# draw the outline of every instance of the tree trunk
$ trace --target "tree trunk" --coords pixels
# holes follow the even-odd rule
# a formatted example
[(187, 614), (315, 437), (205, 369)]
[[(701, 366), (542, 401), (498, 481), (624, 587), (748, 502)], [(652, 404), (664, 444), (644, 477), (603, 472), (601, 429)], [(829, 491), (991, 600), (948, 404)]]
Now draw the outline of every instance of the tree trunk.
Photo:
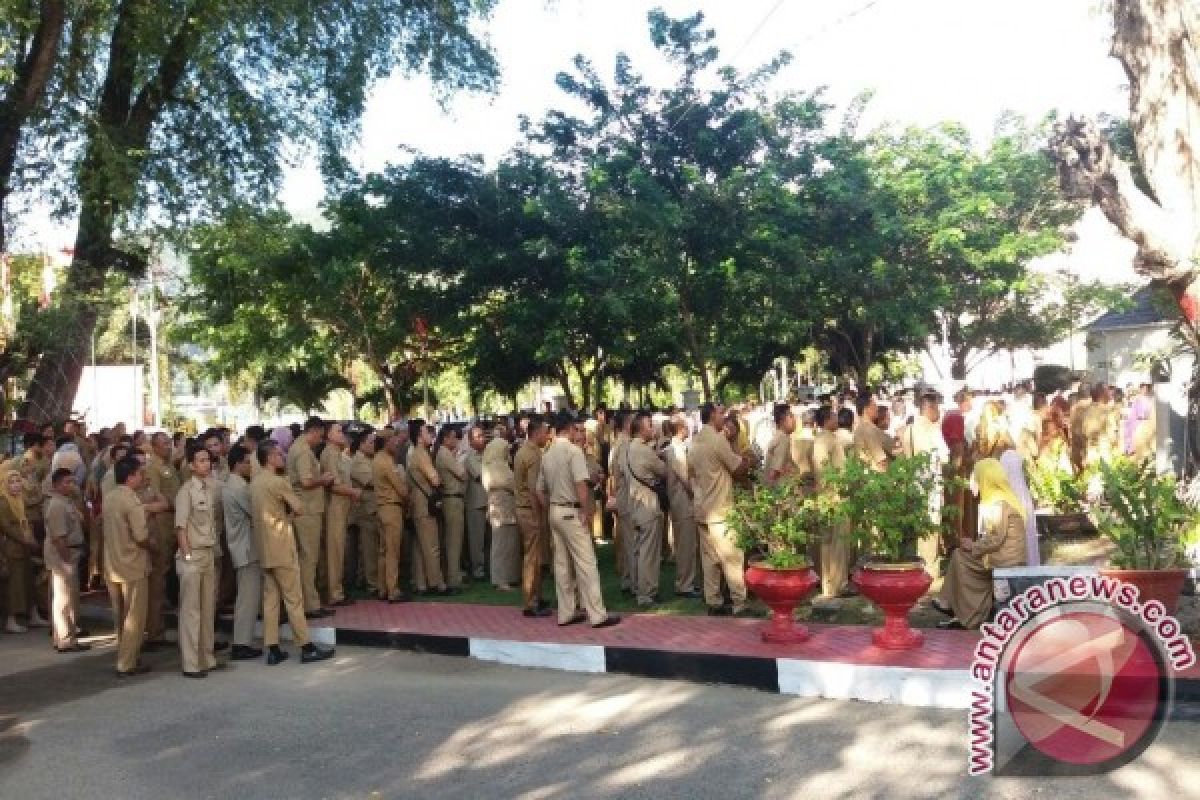
[(1134, 266), (1142, 275), (1171, 287), (1184, 319), (1194, 326), (1200, 306), (1197, 268), (1194, 262), (1200, 242), (1200, 164), (1196, 164), (1200, 135), (1200, 5), (1175, 0), (1115, 0), (1112, 54), (1122, 63), (1130, 84), (1130, 119), (1139, 161), (1154, 195), (1145, 194), (1135, 184), (1129, 166), (1116, 156), (1107, 140), (1092, 122), (1073, 118), (1057, 126), (1049, 148), (1058, 165), (1060, 181), (1066, 194), (1095, 202), (1113, 225), (1138, 246)]
[(39, 20), (28, 50), (15, 66), (13, 80), (0, 102), (0, 253), (6, 250), (7, 237), (4, 223), (8, 197), (14, 188), (11, 183), (22, 135), (27, 124), (43, 99), (46, 87), (52, 74), (66, 21), (65, 0), (41, 0)]
[[(90, 303), (80, 305), (75, 326), (63, 331), (57, 349), (42, 354), (21, 411), (21, 416), (40, 424), (61, 422), (69, 417), (82, 375), (83, 370), (89, 359), (91, 340), (98, 317), (97, 305)], [(102, 425), (116, 420), (96, 420)]]
[(966, 381), (968, 371), (967, 360), (967, 350), (954, 349), (951, 366), (951, 379), (957, 381)]
[(686, 349), (692, 361), (693, 369), (698, 372), (701, 380), (704, 402), (709, 403), (713, 402), (713, 388), (706, 364), (706, 358), (695, 328), (695, 320), (686, 301), (681, 296), (680, 301), (681, 323), (683, 330)]

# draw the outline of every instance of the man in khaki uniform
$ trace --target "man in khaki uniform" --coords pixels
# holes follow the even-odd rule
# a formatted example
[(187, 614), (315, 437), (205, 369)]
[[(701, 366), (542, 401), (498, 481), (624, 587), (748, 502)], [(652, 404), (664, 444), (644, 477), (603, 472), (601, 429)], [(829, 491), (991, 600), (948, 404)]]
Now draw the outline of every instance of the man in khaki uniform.
[(240, 445), (235, 445), (228, 454), (229, 474), (224, 483), (221, 494), (225, 538), (236, 580), (236, 590), (231, 659), (246, 660), (260, 657), (263, 651), (253, 646), (254, 624), (261, 612), (263, 592), (261, 564), (253, 531), (253, 514), (249, 483), (255, 471), (250, 463), (257, 463), (257, 457)]
[[(541, 504), (549, 510), (549, 526), (555, 541), (553, 555), (559, 626), (565, 626), (586, 620), (595, 628), (609, 627), (621, 622), (618, 616), (608, 614), (603, 602), (592, 536), (585, 523), (592, 515), (592, 494), (587, 466), (581, 449), (569, 441), (575, 421), (565, 412), (558, 419), (555, 426), (557, 435), (540, 462), (536, 488)], [(580, 599), (583, 606), (583, 614), (577, 611)]]
[(629, 487), (626, 479), (625, 456), (630, 440), (630, 429), (633, 418), (631, 412), (617, 411), (614, 420), (615, 437), (610, 452), (608, 471), (611, 478), (608, 496), (615, 499), (616, 519), (614, 526), (614, 553), (622, 590), (628, 592), (632, 592), (632, 567), (630, 556), (632, 538), (629, 502)]
[(167, 503), (167, 509), (152, 515), (149, 521), (151, 532), (159, 548), (154, 555), (150, 573), (146, 642), (146, 648), (166, 646), (163, 608), (166, 597), (166, 580), (176, 548), (175, 517), (173, 506), (181, 485), (178, 473), (171, 461), (172, 444), (168, 434), (157, 431), (150, 439), (152, 452), (147, 461), (147, 478), (149, 483)]
[[(417, 592), (445, 595), (454, 593), (446, 584), (442, 573), (438, 521), (433, 509), (433, 497), (440, 490), (441, 482), (440, 477), (434, 467), (430, 451), (433, 441), (432, 427), (418, 421), (410, 424), (410, 446), (407, 467), (410, 489), (409, 497), (414, 529), (417, 537), (414, 549), (414, 565), (413, 574)], [(416, 567), (419, 558), (420, 570)]]
[(375, 454), (375, 434), (364, 431), (356, 435), (350, 442), (352, 485), (361, 492), (358, 501), (354, 504), (350, 522), (357, 531), (358, 570), (370, 595), (379, 597), (379, 554), (380, 546), (376, 496), (374, 485), (373, 459)]
[(510, 591), (520, 576), (521, 550), (519, 536), (517, 531), (513, 472), (509, 464), (509, 443), (507, 427), (498, 423), (492, 439), (485, 448), (482, 455), (482, 483), (488, 498), (488, 521), (491, 527), (492, 537), (490, 564), (492, 584), (500, 591)]
[(125, 456), (112, 467), (115, 487), (104, 499), (103, 512), (105, 577), (112, 605), (117, 639), (117, 659), (116, 668), (118, 676), (131, 676), (149, 671), (149, 666), (139, 662), (146, 614), (150, 555), (157, 547), (148, 531), (145, 511), (136, 494), (145, 481), (144, 468), (136, 458)]
[(460, 440), (457, 428), (447, 426), (442, 429), (435, 464), (443, 490), (442, 516), (444, 544), (446, 549), (446, 584), (453, 589), (461, 587), (463, 579), (461, 567), (465, 520), (465, 501), (467, 474), (464, 464), (457, 455)]
[(526, 439), (515, 455), (513, 467), (517, 526), (521, 539), (523, 555), (522, 581), (523, 613), (526, 617), (549, 616), (552, 612), (543, 605), (541, 593), (543, 530), (542, 525), (544, 510), (539, 503), (535, 492), (542, 454), (547, 438), (547, 425), (541, 417), (534, 417), (529, 420)]
[(332, 474), (322, 473), (313, 449), (319, 444), (324, 435), (324, 424), (318, 417), (310, 417), (305, 423), (303, 435), (292, 443), (287, 455), (287, 472), (293, 488), (305, 505), (294, 521), (301, 576), (301, 584), (306, 618), (320, 618), (334, 614), (333, 610), (322, 607), (316, 583), (317, 564), (321, 557), (321, 541), (324, 522), (325, 502), (325, 490), (336, 480)]
[(311, 642), (303, 608), (299, 564), (292, 521), (296, 514), (305, 510), (304, 503), (292, 489), (288, 478), (284, 476), (285, 458), (275, 441), (267, 440), (260, 444), (257, 456), (262, 468), (252, 481), (250, 488), (254, 536), (263, 571), (263, 639), (268, 651), (266, 663), (273, 667), (289, 657), (279, 646), (279, 616), (281, 600), (287, 612), (293, 640), (302, 647), (301, 662), (307, 663), (331, 658), (335, 651), (331, 648), (318, 648)]
[(379, 596), (391, 603), (404, 602), (409, 596), (401, 590), (399, 576), (404, 530), (404, 505), (409, 499), (407, 472), (395, 459), (401, 440), (396, 436), (384, 437), (380, 434), (375, 440), (376, 451), (372, 463), (374, 488), (376, 497), (380, 541), (379, 560)]
[(50, 472), (50, 461), (53, 450), (53, 441), (36, 432), (25, 434), (24, 440), (25, 450), (19, 458), (16, 468), (25, 480), (24, 501), (27, 519), (36, 540), (41, 541), (44, 535), (43, 520), (44, 522), (43, 508), (45, 496), (43, 486)]
[(1070, 409), (1068, 421), (1070, 440), (1070, 457), (1072, 465), (1077, 473), (1082, 473), (1085, 465), (1088, 446), (1084, 428), (1084, 419), (1092, 402), (1089, 387), (1081, 386), (1079, 391), (1073, 396), (1073, 403)]
[(1080, 414), (1079, 425), (1085, 447), (1082, 462), (1085, 467), (1108, 461), (1118, 452), (1116, 432), (1120, 425), (1113, 425), (1113, 406), (1107, 387), (1102, 384), (1092, 388), (1091, 401)]
[(679, 416), (671, 420), (672, 438), (666, 450), (667, 482), (673, 543), (676, 560), (676, 573), (675, 594), (680, 597), (701, 598), (703, 594), (696, 589), (697, 574), (700, 570), (700, 559), (691, 485), (689, 479), (687, 446), (686, 442), (689, 431), (687, 421)]
[(219, 550), (218, 535), (221, 500), (212, 470), (211, 454), (198, 446), (188, 453), (191, 476), (177, 494), (175, 504), (175, 528), (177, 540), (176, 567), (180, 582), (179, 641), (183, 673), (186, 677), (203, 678), (218, 665), (213, 652), (216, 591), (216, 554)]
[(45, 503), (44, 514), (46, 537), (43, 548), (45, 563), (51, 574), (51, 617), (53, 646), (60, 652), (74, 652), (90, 650), (90, 645), (78, 643), (76, 637), (79, 600), (79, 566), (85, 541), (82, 524), (82, 516), (75, 502), (75, 482), (71, 470), (59, 468), (51, 477), (51, 491)]
[(792, 458), (796, 470), (794, 479), (809, 490), (814, 484), (814, 476), (812, 472), (812, 456), (816, 426), (815, 419), (815, 412), (811, 409), (807, 409), (802, 412), (797, 429), (791, 437), (791, 450)]
[[(693, 490), (695, 515), (701, 545), (705, 601), (710, 615), (721, 616), (732, 614), (740, 616), (753, 616), (746, 607), (746, 591), (743, 572), (744, 554), (737, 545), (735, 532), (728, 529), (726, 520), (733, 503), (733, 480), (747, 472), (748, 461), (735, 453), (723, 432), (725, 421), (723, 410), (707, 402), (701, 408), (702, 428), (693, 439), (688, 455), (689, 474)], [(721, 590), (722, 576), (728, 586), (732, 607), (724, 606)]]
[(346, 598), (344, 587), (346, 530), (353, 505), (362, 493), (351, 484), (351, 460), (347, 452), (347, 441), (341, 424), (333, 424), (329, 427), (326, 445), (320, 457), (320, 468), (322, 473), (334, 476), (334, 481), (329, 487), (325, 518), (325, 551), (328, 598), (332, 606), (351, 606), (354, 602)]
[[(821, 580), (821, 599), (836, 598), (846, 590), (849, 571), (850, 549), (846, 537), (846, 528), (839, 524), (827, 527), (821, 531), (819, 547), (818, 561)], [(817, 491), (823, 491), (823, 473), (828, 468), (840, 469), (845, 464), (846, 454), (838, 432), (837, 416), (831, 406), (823, 406), (816, 411), (815, 419), (818, 429), (813, 441), (811, 470)]]
[(488, 498), (482, 482), (483, 470), (482, 456), (486, 442), (483, 427), (473, 424), (468, 431), (468, 446), (464, 466), (467, 476), (465, 495), (465, 511), (468, 553), (472, 576), (476, 579), (483, 579), (486, 574), (485, 546), (487, 517)]
[(885, 471), (889, 460), (889, 446), (886, 434), (876, 426), (875, 420), (878, 409), (874, 398), (871, 394), (865, 393), (858, 400), (858, 422), (853, 432), (852, 445), (852, 454), (877, 471)]
[(941, 411), (936, 395), (926, 394), (920, 399), (918, 413), (913, 422), (902, 434), (901, 446), (906, 456), (927, 454), (930, 460), (930, 480), (937, 485), (930, 494), (930, 505), (929, 510), (931, 531), (917, 542), (917, 554), (924, 561), (926, 569), (936, 581), (941, 576), (941, 562), (939, 554), (939, 546), (941, 539), (941, 509), (945, 494), (941, 488), (943, 470), (950, 457), (950, 452), (943, 436), (940, 423)]
[(629, 487), (630, 528), (632, 533), (631, 581), (639, 607), (646, 608), (654, 606), (658, 601), (662, 552), (662, 538), (660, 533), (663, 517), (655, 486), (666, 479), (666, 466), (654, 448), (656, 432), (650, 412), (643, 411), (634, 416), (633, 435), (625, 451), (625, 478)]
[(796, 465), (793, 459), (792, 438), (796, 428), (796, 421), (790, 407), (785, 404), (777, 404), (772, 411), (775, 425), (775, 432), (768, 447), (764, 464), (765, 480), (768, 485), (773, 485), (796, 471)]

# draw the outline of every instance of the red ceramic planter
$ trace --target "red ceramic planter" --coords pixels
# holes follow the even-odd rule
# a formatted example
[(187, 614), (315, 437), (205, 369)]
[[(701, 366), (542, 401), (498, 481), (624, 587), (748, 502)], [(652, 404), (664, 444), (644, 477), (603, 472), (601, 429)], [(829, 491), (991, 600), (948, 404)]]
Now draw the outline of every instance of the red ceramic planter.
[(872, 635), (873, 643), (880, 648), (894, 650), (918, 648), (923, 642), (925, 635), (909, 627), (908, 616), (910, 610), (928, 589), (932, 582), (931, 576), (918, 564), (889, 565), (881, 564), (869, 564), (854, 571), (853, 580), (865, 596), (884, 612), (885, 619), (883, 627), (875, 630)]
[(1188, 574), (1186, 569), (1142, 570), (1100, 569), (1101, 575), (1117, 579), (1136, 587), (1140, 594), (1139, 602), (1143, 605), (1150, 600), (1159, 600), (1171, 616), (1176, 614), (1181, 593)]
[(811, 568), (778, 569), (754, 563), (745, 570), (745, 582), (748, 589), (772, 610), (772, 618), (760, 636), (764, 642), (778, 644), (791, 644), (807, 641), (811, 635), (806, 627), (795, 623), (793, 616), (794, 609), (819, 585), (819, 578)]

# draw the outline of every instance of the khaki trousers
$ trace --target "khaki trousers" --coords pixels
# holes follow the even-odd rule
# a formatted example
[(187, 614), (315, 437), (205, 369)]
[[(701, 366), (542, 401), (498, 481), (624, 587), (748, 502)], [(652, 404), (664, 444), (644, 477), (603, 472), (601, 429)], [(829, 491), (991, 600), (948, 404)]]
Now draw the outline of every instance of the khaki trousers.
[(335, 496), (330, 500), (325, 517), (325, 556), (326, 562), (325, 573), (327, 581), (328, 597), (331, 602), (337, 602), (345, 599), (344, 585), (346, 532), (350, 508), (350, 498)]
[(656, 509), (636, 505), (631, 512), (632, 540), (630, 563), (632, 570), (630, 581), (639, 604), (648, 604), (656, 601), (658, 596), (662, 556), (662, 537), (661, 532), (662, 514)]
[(316, 577), (318, 563), (321, 559), (321, 541), (324, 513), (318, 514), (305, 514), (295, 517), (294, 526), (299, 564), (302, 597), (306, 613), (321, 608), (320, 596), (317, 590)]
[(194, 548), (191, 552), (191, 560), (185, 560), (180, 552), (176, 556), (175, 563), (180, 582), (180, 600), (178, 634), (183, 672), (199, 672), (211, 669), (217, 665), (213, 654), (215, 609), (217, 588), (217, 561), (214, 554), (215, 548)]
[(534, 609), (542, 605), (541, 588), (541, 569), (543, 562), (543, 532), (541, 516), (533, 508), (520, 507), (516, 508), (517, 526), (522, 541), (522, 569), (521, 582), (523, 598), (523, 608)]
[(428, 588), (440, 589), (446, 587), (441, 568), (441, 549), (439, 541), (438, 521), (431, 515), (415, 516), (413, 521), (417, 539), (414, 550), (414, 562), (419, 555), (422, 566), (422, 572), (414, 571), (414, 578), (418, 591), (424, 591)]
[(845, 527), (841, 525), (824, 528), (821, 532), (819, 555), (819, 566), (821, 582), (821, 597), (826, 598), (836, 597), (847, 585), (851, 555), (850, 545), (847, 541)]
[(9, 617), (27, 613), (30, 609), (30, 601), (33, 583), (33, 567), (31, 559), (26, 556), (18, 557), (10, 555), (8, 559), (7, 600), (6, 610)]
[(103, 530), (102, 519), (100, 515), (93, 516), (84, 509), (83, 516), (85, 531), (88, 542), (88, 574), (89, 582), (94, 578), (103, 576)]
[(614, 555), (622, 589), (632, 589), (632, 579), (629, 561), (629, 553), (632, 536), (632, 527), (630, 517), (627, 511), (619, 510), (616, 515), (613, 541)]
[(108, 581), (107, 586), (113, 611), (114, 623), (117, 640), (117, 671), (128, 672), (137, 667), (142, 646), (147, 604), (148, 581), (145, 577), (133, 582)]
[(464, 540), (465, 510), (463, 498), (453, 497), (444, 497), (443, 502), (443, 532), (446, 557), (446, 582), (449, 587), (461, 587), (463, 578), (461, 565)]
[(77, 619), (79, 602), (79, 579), (78, 570), (82, 552), (78, 549), (68, 550), (68, 561), (62, 561), (53, 545), (48, 544), (45, 549), (46, 555), (46, 563), (51, 575), (51, 607), (52, 641), (56, 648), (71, 646), (76, 642)]
[(935, 581), (941, 577), (941, 560), (939, 551), (940, 547), (940, 533), (935, 532), (921, 537), (917, 540), (917, 554), (925, 563), (925, 568)]
[(403, 542), (404, 519), (402, 506), (394, 504), (380, 504), (377, 511), (380, 547), (379, 552), (379, 594), (385, 599), (400, 595), (399, 581), (400, 559)]
[(699, 550), (697, 538), (697, 528), (691, 502), (686, 498), (678, 501), (672, 500), (670, 512), (674, 551), (676, 562), (676, 577), (675, 588), (676, 592), (688, 592), (695, 591), (697, 574), (699, 570)]
[(163, 609), (166, 598), (166, 581), (177, 545), (173, 524), (174, 517), (172, 512), (155, 514), (151, 529), (159, 548), (151, 555), (151, 571), (148, 581), (148, 590), (146, 636), (148, 641), (162, 640), (165, 635), (165, 625), (163, 617)]
[(582, 604), (590, 623), (594, 625), (606, 619), (607, 613), (602, 597), (594, 547), (590, 531), (585, 526), (577, 509), (561, 506), (550, 506), (549, 525), (555, 541), (553, 556), (559, 623), (568, 623), (577, 612), (578, 606)]
[(300, 570), (295, 563), (291, 566), (284, 566), (262, 569), (263, 589), (263, 635), (264, 645), (268, 647), (279, 646), (279, 622), (281, 601), (287, 612), (288, 622), (292, 629), (293, 641), (298, 645), (303, 646), (309, 643), (309, 633), (302, 603), (302, 590), (300, 584)]
[(358, 540), (358, 560), (360, 572), (368, 590), (373, 595), (378, 595), (380, 584), (379, 567), (381, 543), (380, 542), (377, 512), (360, 514), (356, 524)]
[(711, 607), (722, 606), (721, 580), (723, 576), (728, 587), (734, 612), (744, 609), (746, 601), (746, 590), (744, 580), (744, 553), (736, 544), (736, 536), (723, 520), (718, 522), (698, 523), (702, 560), (705, 603)]
[(247, 646), (252, 644), (254, 636), (254, 626), (262, 607), (263, 599), (263, 588), (262, 571), (260, 563), (256, 561), (235, 569), (237, 586), (233, 627), (233, 644)]
[(486, 568), (485, 551), (486, 527), (486, 507), (477, 509), (467, 509), (465, 513), (466, 521), (467, 544), (470, 567), (474, 576), (481, 576)]
[(521, 547), (516, 524), (508, 525), (494, 526), (492, 530), (491, 555), (490, 562), (492, 583), (496, 586), (515, 584), (519, 579), (521, 568)]

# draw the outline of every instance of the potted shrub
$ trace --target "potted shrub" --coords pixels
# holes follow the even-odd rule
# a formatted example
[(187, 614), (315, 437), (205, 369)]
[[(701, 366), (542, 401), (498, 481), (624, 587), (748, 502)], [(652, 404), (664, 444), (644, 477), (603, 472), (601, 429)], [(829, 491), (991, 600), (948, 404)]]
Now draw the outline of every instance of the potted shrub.
[(1182, 588), (1187, 576), (1187, 549), (1200, 541), (1200, 516), (1182, 500), (1175, 478), (1171, 475), (1159, 475), (1151, 463), (1122, 458), (1100, 465), (1091, 493), (1091, 512), (1097, 528), (1116, 545), (1111, 568), (1101, 570), (1102, 574), (1119, 579), (1138, 588), (1143, 602), (1153, 599), (1161, 602), (1172, 615), (1176, 612)]
[(918, 539), (939, 529), (931, 514), (931, 505), (943, 495), (943, 482), (933, 473), (929, 457), (922, 455), (894, 459), (885, 471), (874, 470), (857, 459), (848, 459), (843, 467), (828, 472), (824, 477), (824, 484), (841, 499), (835, 515), (847, 525), (847, 534), (857, 546), (860, 554), (860, 566), (855, 569), (852, 579), (862, 593), (884, 613), (884, 626), (872, 633), (875, 646), (888, 649), (906, 649), (920, 646), (925, 636), (909, 627), (908, 613), (930, 587), (932, 579), (914, 553)]
[(794, 481), (784, 479), (773, 486), (761, 485), (737, 492), (729, 520), (738, 537), (738, 544), (746, 554), (750, 563), (745, 572), (745, 581), (748, 589), (771, 609), (772, 618), (762, 633), (763, 641), (771, 643), (796, 643), (806, 641), (810, 635), (806, 627), (795, 624), (793, 610), (818, 586), (819, 580), (809, 563), (807, 549), (810, 533), (816, 530), (819, 502)]

